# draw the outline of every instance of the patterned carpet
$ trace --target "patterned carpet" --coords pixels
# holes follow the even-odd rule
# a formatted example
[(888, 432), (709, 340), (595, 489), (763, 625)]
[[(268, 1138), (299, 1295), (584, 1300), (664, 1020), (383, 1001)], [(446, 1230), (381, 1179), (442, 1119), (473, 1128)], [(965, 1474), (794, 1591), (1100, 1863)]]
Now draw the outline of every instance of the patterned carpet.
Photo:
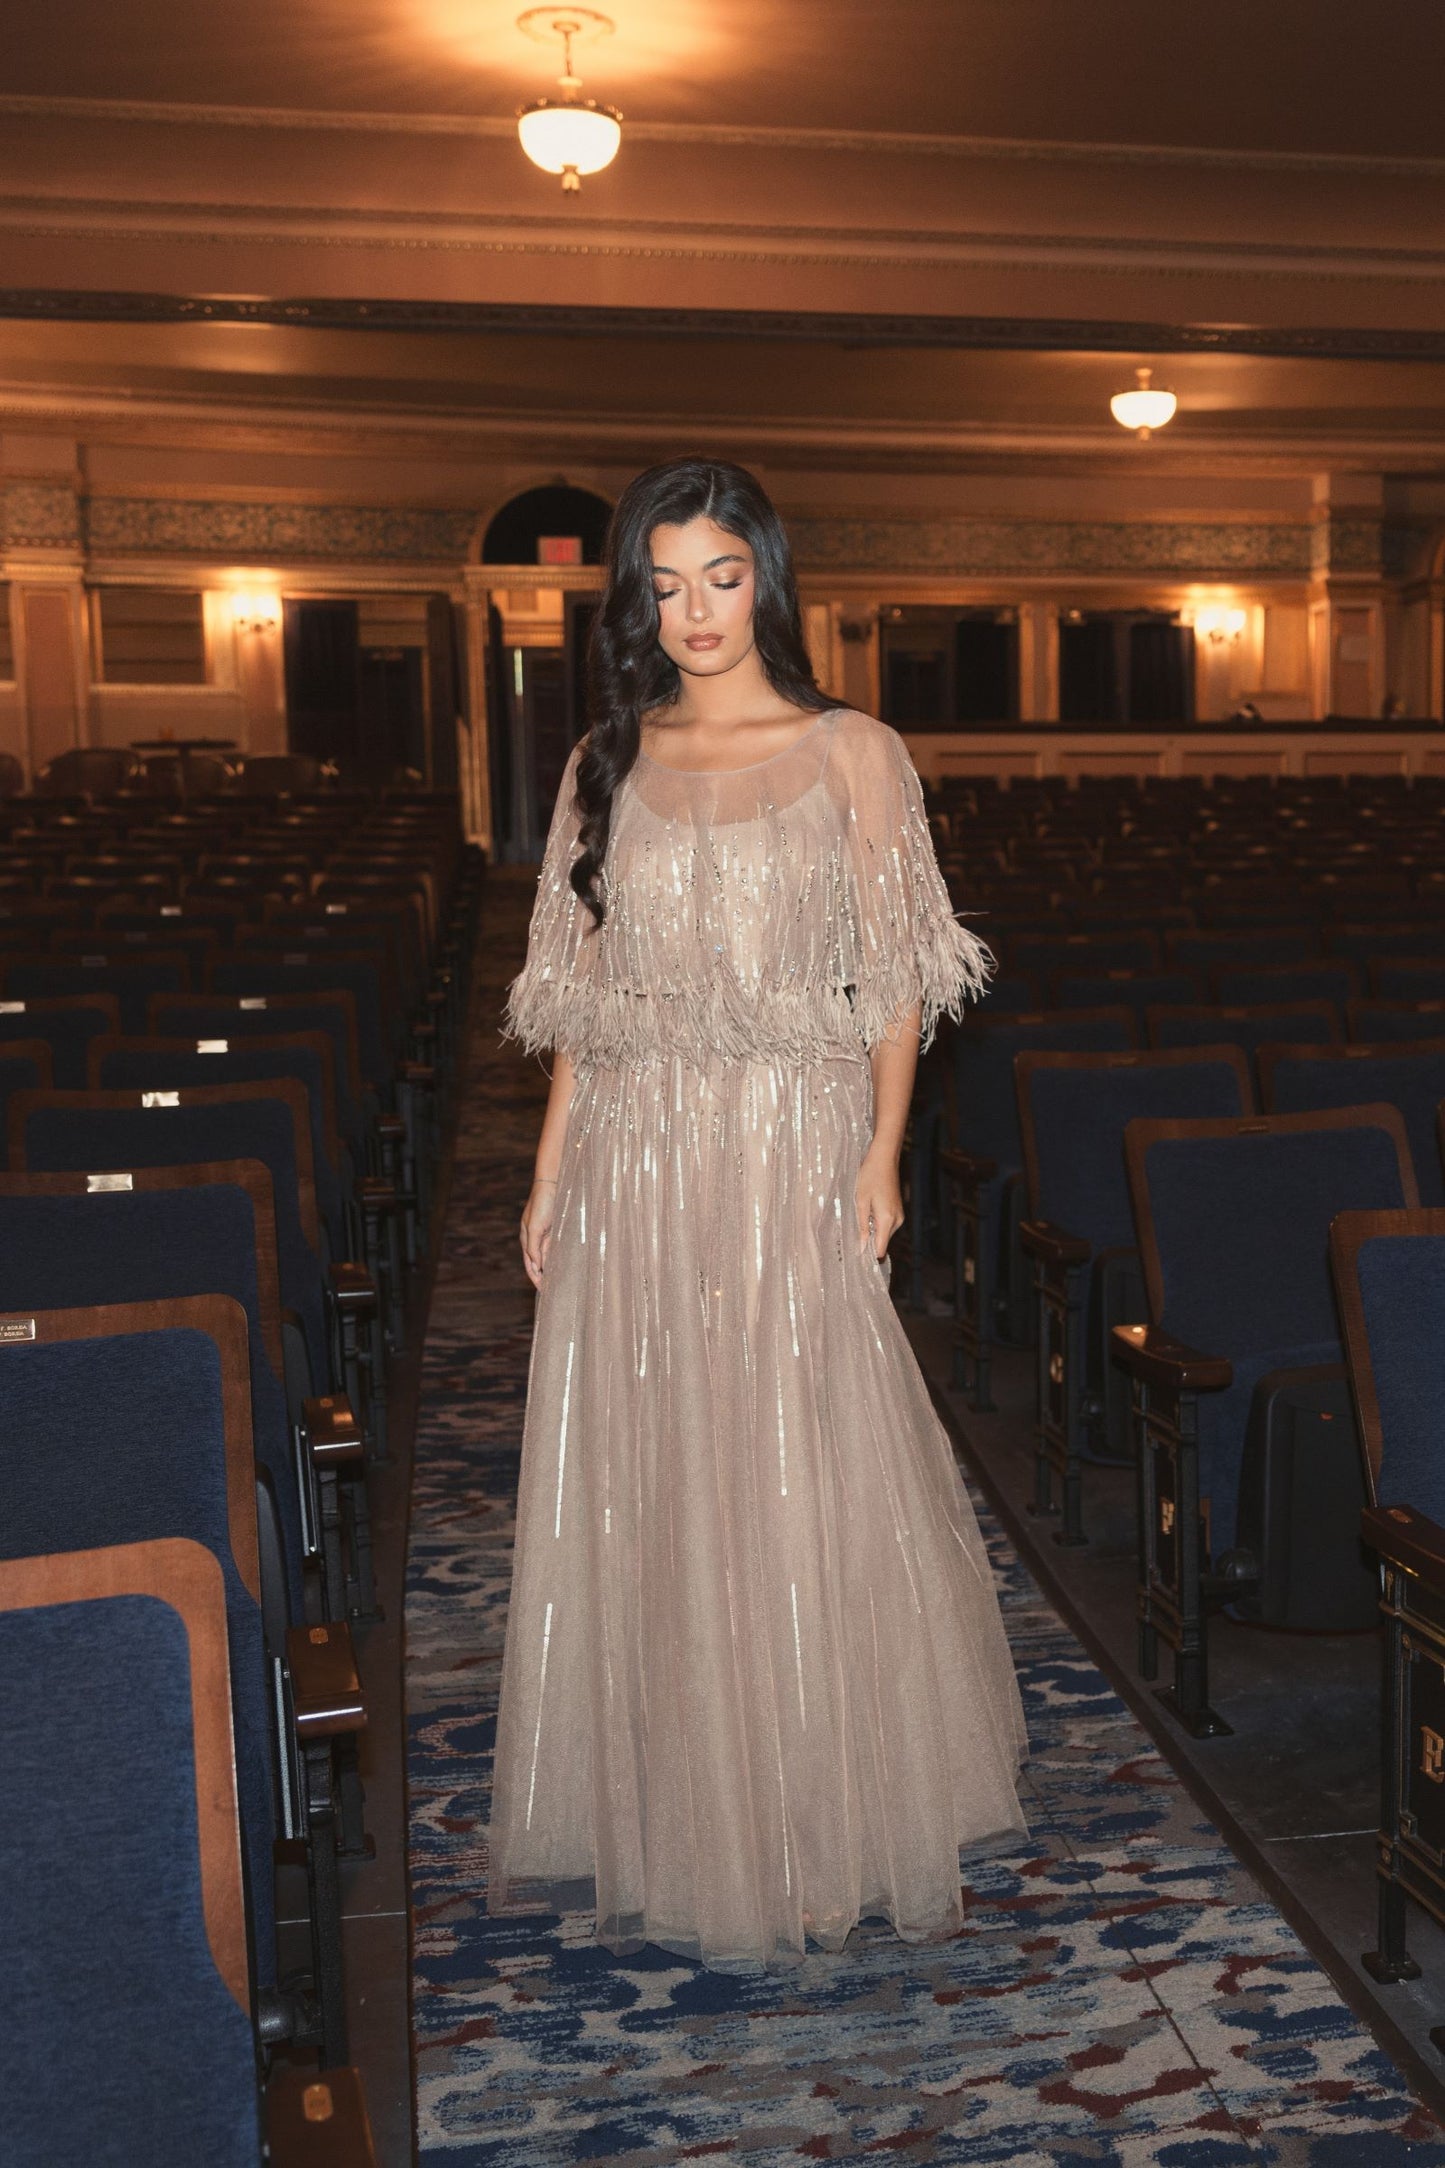
[(1030, 1721), (1030, 1843), (969, 1872), (969, 1930), (947, 1947), (910, 1953), (880, 1928), (862, 1927), (840, 1957), (818, 1955), (785, 1976), (723, 1977), (656, 1950), (622, 1961), (592, 1947), (587, 1917), (489, 1919), (485, 1913), (487, 1777), (507, 1604), (513, 1500), (532, 1312), (514, 1241), (546, 1081), (496, 1038), (500, 996), (525, 939), (526, 886), (497, 879), (487, 900), (474, 1057), (425, 1360), (406, 1609), (419, 2140), (422, 2161), (457, 2168), (537, 2168), (599, 2159), (649, 2168), (722, 2156), (762, 2167), (871, 2159), (1047, 2168), (1399, 2168), (1445, 2168), (1445, 2135), (1185, 1792), (1128, 1711), (1044, 1601), (986, 1511), (982, 1513)]

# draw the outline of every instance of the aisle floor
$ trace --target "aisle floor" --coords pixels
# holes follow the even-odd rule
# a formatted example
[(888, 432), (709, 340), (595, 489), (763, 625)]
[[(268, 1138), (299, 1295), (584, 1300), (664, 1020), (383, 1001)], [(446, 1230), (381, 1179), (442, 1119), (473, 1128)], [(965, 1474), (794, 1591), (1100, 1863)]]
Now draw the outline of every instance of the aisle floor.
[(787, 1974), (718, 1975), (655, 1949), (621, 1961), (594, 1947), (586, 1916), (489, 1918), (485, 1910), (487, 1773), (505, 1622), (513, 1504), (533, 1309), (514, 1244), (546, 1078), (497, 1041), (499, 1000), (524, 938), (528, 884), (493, 881), (481, 947), (479, 1025), (423, 1365), (405, 1618), (419, 2155), (465, 2168), (534, 2168), (601, 2159), (653, 2167), (714, 2156), (770, 2165), (894, 2156), (914, 2162), (1061, 2168), (1445, 2167), (1445, 2134), (1179, 1781), (1150, 1738), (1026, 1572), (997, 1519), (976, 1493), (1029, 1717), (1028, 1840), (1007, 1857), (964, 1865), (969, 1927), (953, 1944), (909, 1951), (880, 1926), (860, 1927), (841, 1956), (813, 1955)]

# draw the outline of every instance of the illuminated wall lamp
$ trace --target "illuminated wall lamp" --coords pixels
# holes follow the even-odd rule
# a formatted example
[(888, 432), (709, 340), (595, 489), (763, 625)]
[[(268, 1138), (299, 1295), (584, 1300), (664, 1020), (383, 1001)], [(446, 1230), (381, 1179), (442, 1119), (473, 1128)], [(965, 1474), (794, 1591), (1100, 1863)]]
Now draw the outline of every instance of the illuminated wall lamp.
[(233, 620), (237, 630), (261, 636), (275, 630), (279, 621), (280, 607), (279, 598), (262, 594), (240, 592), (233, 597)]
[(1152, 386), (1152, 368), (1140, 366), (1136, 370), (1136, 388), (1114, 394), (1110, 401), (1110, 413), (1121, 427), (1134, 431), (1139, 442), (1147, 442), (1153, 432), (1167, 425), (1175, 416), (1178, 402), (1175, 393)]
[(1243, 607), (1209, 606), (1196, 611), (1194, 622), (1195, 636), (1204, 638), (1215, 646), (1239, 642), (1248, 624), (1248, 613)]
[(583, 85), (572, 64), (573, 41), (609, 35), (615, 27), (608, 18), (586, 8), (532, 8), (517, 19), (517, 25), (526, 35), (543, 40), (561, 40), (565, 60), (558, 84), (562, 99), (540, 98), (519, 109), (516, 123), (523, 153), (543, 171), (561, 176), (564, 193), (579, 192), (582, 176), (595, 174), (610, 165), (620, 148), (622, 115), (614, 108), (579, 96)]

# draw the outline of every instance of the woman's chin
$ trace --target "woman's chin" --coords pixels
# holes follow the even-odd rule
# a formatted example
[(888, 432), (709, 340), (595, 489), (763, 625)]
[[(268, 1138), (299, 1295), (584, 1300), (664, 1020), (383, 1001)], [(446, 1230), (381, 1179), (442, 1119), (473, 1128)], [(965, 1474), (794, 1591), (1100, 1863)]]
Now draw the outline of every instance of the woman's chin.
[(710, 676), (724, 674), (740, 662), (747, 650), (737, 651), (725, 647), (699, 653), (686, 649), (671, 658), (682, 673), (694, 676)]

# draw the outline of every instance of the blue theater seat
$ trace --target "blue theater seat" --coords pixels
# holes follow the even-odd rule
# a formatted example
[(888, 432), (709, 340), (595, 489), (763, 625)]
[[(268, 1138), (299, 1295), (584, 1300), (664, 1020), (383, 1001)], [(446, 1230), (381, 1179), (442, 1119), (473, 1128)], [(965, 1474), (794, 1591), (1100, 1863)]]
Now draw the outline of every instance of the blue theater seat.
[(1215, 966), (1210, 973), (1212, 998), (1219, 1004), (1237, 1006), (1267, 1006), (1298, 1002), (1327, 1002), (1343, 1013), (1345, 1005), (1361, 991), (1360, 976), (1353, 964), (1341, 958), (1297, 964), (1260, 966)]
[(940, 1156), (954, 1216), (954, 1382), (970, 1385), (975, 1407), (988, 1408), (991, 1350), (1001, 1321), (1021, 1333), (1027, 1330), (1027, 1291), (1021, 1253), (1015, 1270), (1016, 1230), (1022, 1215), (1022, 1157), (1014, 1067), (1015, 1054), (1028, 1047), (1064, 1050), (1123, 1050), (1135, 1044), (1134, 1022), (1127, 1009), (1115, 1007), (1096, 1010), (1035, 1011), (1000, 1017), (970, 1017), (948, 1036), (952, 1067), (951, 1147)]
[(1320, 1049), (1264, 1048), (1259, 1055), (1264, 1105), (1269, 1112), (1289, 1113), (1382, 1102), (1397, 1107), (1404, 1121), (1422, 1206), (1445, 1206), (1445, 1192), (1437, 1130), (1438, 1109), (1445, 1096), (1445, 1037), (1395, 1046), (1350, 1045)]
[(1165, 935), (1166, 958), (1172, 967), (1203, 971), (1218, 967), (1241, 968), (1305, 963), (1318, 955), (1320, 949), (1314, 929), (1303, 926), (1279, 926), (1250, 931), (1176, 931)]
[(306, 1091), (317, 1202), (332, 1258), (348, 1254), (348, 1235), (340, 1143), (335, 1127), (334, 1067), (330, 1040), (320, 1033), (235, 1038), (184, 1039), (142, 1038), (96, 1040), (90, 1047), (88, 1088), (100, 1091), (154, 1091), (224, 1083), (253, 1083), (292, 1078)]
[(1116, 970), (1147, 972), (1160, 968), (1159, 937), (1149, 929), (1136, 927), (1128, 930), (1082, 932), (1051, 936), (1014, 936), (1005, 942), (1005, 959), (1010, 969), (1045, 978), (1061, 973), (1098, 975)]
[(1160, 1048), (1228, 1044), (1238, 1046), (1253, 1059), (1262, 1044), (1333, 1044), (1343, 1037), (1339, 1015), (1333, 1004), (1315, 1001), (1275, 1003), (1277, 1004), (1152, 1008), (1147, 1011), (1148, 1044)]
[(363, 2096), (355, 2070), (293, 2068), (273, 2079), (263, 2123), (239, 1837), (223, 1570), (212, 1551), (188, 1538), (166, 1539), (0, 1561), (0, 1885), (5, 1891), (5, 1962), (0, 1968), (0, 2157), (8, 2168), (263, 2168), (375, 2168)]
[(46, 1040), (18, 1040), (0, 1041), (0, 1135), (5, 1134), (10, 1098), (19, 1092), (49, 1089), (53, 1076), (51, 1048)]
[[(246, 1312), (255, 1454), (268, 1475), (283, 1531), (292, 1621), (302, 1617), (303, 1563), (307, 1549), (283, 1381), (283, 1355), (270, 1176), (258, 1162), (132, 1170), (112, 1175), (13, 1173), (0, 1175), (0, 1313), (61, 1310), (128, 1301), (162, 1301), (193, 1294), (229, 1294)], [(97, 1180), (126, 1186), (91, 1187)]]
[(0, 998), (0, 1050), (10, 1041), (43, 1039), (52, 1051), (52, 1083), (58, 1089), (81, 1089), (87, 1084), (88, 1046), (98, 1037), (116, 1035), (120, 1029), (119, 1003), (113, 993), (31, 999)]
[(1340, 1210), (1414, 1207), (1418, 1200), (1403, 1119), (1384, 1105), (1231, 1121), (1135, 1121), (1126, 1132), (1126, 1160), (1149, 1302), (1149, 1326), (1116, 1328), (1114, 1347), (1136, 1382), (1136, 1439), (1141, 1461), (1139, 1586), (1141, 1668), (1152, 1677), (1159, 1634), (1175, 1652), (1174, 1708), (1190, 1729), (1205, 1734), (1223, 1727), (1208, 1704), (1205, 1602), (1224, 1595), (1273, 1623), (1336, 1627), (1369, 1618), (1373, 1595), (1358, 1559), (1359, 1468), (1326, 1253), (1330, 1222)]
[(1369, 1502), (1362, 1516), (1362, 1535), (1381, 1565), (1381, 1605), (1386, 1625), (1386, 1661), (1381, 1691), (1382, 1777), (1377, 1863), (1378, 1945), (1363, 1955), (1364, 1968), (1386, 1985), (1420, 1976), (1407, 1947), (1406, 1897), (1415, 1897), (1438, 1915), (1445, 1903), (1441, 1785), (1426, 1733), (1435, 1728), (1445, 1635), (1445, 1246), (1445, 1209), (1341, 1213), (1330, 1230), (1331, 1258), (1365, 1460)]
[(151, 953), (129, 960), (113, 960), (104, 954), (64, 956), (0, 957), (0, 999), (29, 1001), (87, 993), (111, 993), (118, 1001), (122, 1028), (128, 1031), (144, 1030), (147, 1002), (154, 993), (187, 991), (189, 983), (189, 967), (184, 952)]
[(365, 1115), (357, 1045), (355, 1005), (350, 993), (339, 990), (321, 994), (169, 996), (158, 997), (149, 1004), (149, 1032), (205, 1040), (224, 1038), (233, 1043), (243, 1038), (298, 1032), (325, 1032), (332, 1046), (338, 1122), (343, 1139), (359, 1154), (364, 1147)]
[(1370, 964), (1371, 992), (1381, 1001), (1404, 1001), (1445, 1000), (1445, 959), (1407, 958), (1375, 959)]
[(19, 1171), (75, 1172), (258, 1160), (270, 1173), (282, 1301), (301, 1321), (308, 1375), (297, 1375), (296, 1399), (330, 1389), (330, 1350), (310, 1148), (310, 1124), (302, 1088), (286, 1079), (270, 1084), (187, 1086), (172, 1092), (17, 1093), (9, 1112), (10, 1165)]
[(1429, 1041), (1445, 1036), (1445, 1000), (1413, 1002), (1366, 999), (1349, 1003), (1347, 1011), (1348, 1036), (1351, 1042), (1373, 1045), (1389, 1042)]
[(1053, 1006), (1066, 1009), (1124, 1006), (1133, 1014), (1140, 1043), (1146, 1041), (1148, 1012), (1151, 1008), (1199, 1005), (1203, 990), (1196, 974), (1182, 970), (1148, 972), (1111, 971), (1100, 974), (1059, 973), (1053, 981)]
[[(245, 1313), (224, 1298), (191, 1298), (185, 1301), (6, 1317), (0, 1354), (0, 1561), (180, 1536), (200, 1543), (218, 1560), (224, 1588), (242, 1822), (248, 1863), (257, 1979), (268, 1986), (276, 1977), (273, 1841), (273, 1769), (248, 1405), (239, 1412), (245, 1434), (227, 1438), (227, 1358), (239, 1357), (243, 1383), (247, 1365)], [(243, 1453), (239, 1496), (231, 1492), (237, 1441)]]
[(252, 997), (344, 991), (351, 994), (355, 1003), (358, 1054), (362, 1078), (369, 1089), (385, 1095), (390, 1089), (399, 1052), (391, 1022), (384, 1009), (380, 976), (374, 959), (364, 954), (322, 950), (216, 958), (208, 973), (207, 991), (214, 994)]
[(1124, 1458), (1130, 1449), (1128, 1396), (1121, 1375), (1109, 1360), (1113, 1325), (1138, 1320), (1146, 1314), (1124, 1155), (1125, 1131), (1132, 1119), (1242, 1115), (1254, 1109), (1249, 1067), (1240, 1049), (1224, 1047), (1160, 1052), (1020, 1051), (1015, 1064), (1029, 1215), (1020, 1230), (1021, 1245), (1034, 1264), (1037, 1339), (1035, 1511), (1052, 1511), (1052, 1473), (1062, 1479), (1062, 1542), (1082, 1542), (1082, 1460), (1090, 1436), (1102, 1451)]
[(89, 2161), (115, 2168), (205, 2163), (205, 2168), (258, 2168), (261, 2138), (233, 1778), (223, 1574), (214, 1556), (195, 1542), (172, 1541), (0, 1563), (0, 1884), (5, 1890), (5, 1961), (0, 1967), (0, 2155), (10, 2168), (52, 2168)]

